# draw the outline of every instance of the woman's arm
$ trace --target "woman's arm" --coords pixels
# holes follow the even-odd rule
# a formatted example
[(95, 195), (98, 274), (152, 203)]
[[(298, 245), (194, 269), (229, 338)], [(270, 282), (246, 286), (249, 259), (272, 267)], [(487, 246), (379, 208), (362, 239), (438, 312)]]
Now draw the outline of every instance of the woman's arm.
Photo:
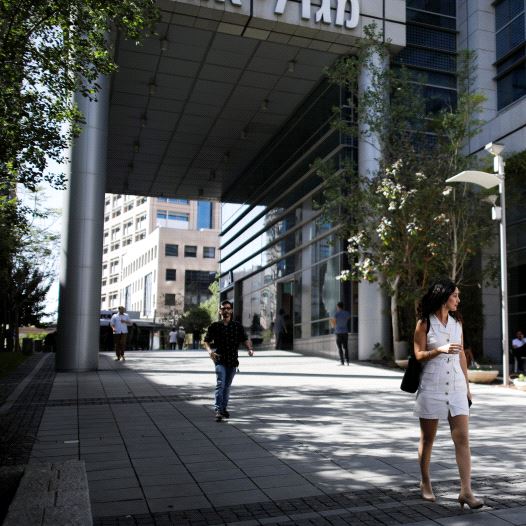
[(429, 360), (428, 353), (426, 349), (427, 343), (427, 322), (421, 321), (423, 320), (418, 320), (415, 330), (414, 337), (414, 353), (416, 360), (420, 361), (424, 361)]
[(455, 354), (460, 352), (461, 344), (446, 344), (431, 350), (427, 350), (427, 321), (418, 320), (414, 336), (414, 352), (415, 356), (418, 361), (428, 361), (435, 358), (442, 353), (447, 354)]

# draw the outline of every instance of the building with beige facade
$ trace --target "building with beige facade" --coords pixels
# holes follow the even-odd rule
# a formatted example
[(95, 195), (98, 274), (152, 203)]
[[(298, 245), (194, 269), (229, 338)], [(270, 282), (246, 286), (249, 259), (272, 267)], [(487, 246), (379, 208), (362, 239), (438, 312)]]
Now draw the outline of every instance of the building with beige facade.
[(102, 269), (101, 310), (114, 309), (119, 305), (124, 305), (128, 311), (138, 313), (139, 317), (159, 321), (176, 322), (179, 315), (185, 310), (207, 299), (210, 295), (208, 288), (218, 271), (220, 211), (217, 203), (210, 201), (192, 201), (185, 199), (157, 197), (153, 198), (115, 194), (106, 194), (104, 216), (104, 235)]

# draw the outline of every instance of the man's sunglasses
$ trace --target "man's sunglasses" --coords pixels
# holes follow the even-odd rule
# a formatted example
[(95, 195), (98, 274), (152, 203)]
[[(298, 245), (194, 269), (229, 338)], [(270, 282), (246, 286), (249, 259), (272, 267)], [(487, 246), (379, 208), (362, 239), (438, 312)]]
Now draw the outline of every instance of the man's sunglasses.
[(220, 310), (227, 310), (231, 311), (233, 309), (230, 307), (220, 307)]

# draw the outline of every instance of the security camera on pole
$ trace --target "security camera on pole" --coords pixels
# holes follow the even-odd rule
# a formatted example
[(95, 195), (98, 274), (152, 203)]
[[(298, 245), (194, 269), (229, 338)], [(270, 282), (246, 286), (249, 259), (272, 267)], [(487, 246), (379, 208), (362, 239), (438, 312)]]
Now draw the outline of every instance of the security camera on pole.
[(500, 202), (500, 206), (492, 205), (492, 219), (500, 222), (500, 250), (501, 284), (501, 311), (503, 366), (503, 385), (509, 385), (509, 346), (508, 321), (507, 265), (506, 221), (505, 198), (505, 185), (504, 162), (501, 154), (504, 149), (503, 145), (492, 143), (488, 143), (484, 149), (494, 156), (494, 173), (492, 174), (485, 172), (468, 170), (460, 173), (446, 180), (447, 183), (456, 182), (474, 183), (487, 189), (499, 185)]

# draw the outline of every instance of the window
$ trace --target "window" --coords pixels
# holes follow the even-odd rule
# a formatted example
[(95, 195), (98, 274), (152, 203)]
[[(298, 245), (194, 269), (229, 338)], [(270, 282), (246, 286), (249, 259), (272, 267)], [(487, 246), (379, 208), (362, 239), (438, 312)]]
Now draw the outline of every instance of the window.
[(136, 231), (143, 229), (146, 227), (146, 215), (143, 215), (137, 218), (136, 217), (135, 228), (136, 226)]
[(507, 74), (498, 79), (497, 85), (498, 105), (498, 109), (501, 109), (505, 107), (526, 94), (526, 63), (522, 63)]
[(211, 294), (208, 287), (215, 281), (215, 272), (198, 271), (188, 270), (185, 273), (185, 302), (184, 300), (185, 309), (194, 306), (198, 305), (202, 302), (210, 298)]
[(184, 252), (184, 256), (187, 257), (197, 257), (197, 246), (195, 246), (185, 245)]
[(166, 293), (165, 296), (165, 300), (164, 305), (167, 306), (175, 306), (175, 294), (170, 293)]
[(164, 210), (158, 210), (156, 214), (156, 222), (157, 226), (162, 227), (173, 228), (188, 229), (189, 225), (189, 214), (187, 213), (170, 211)]
[(190, 200), (184, 199), (160, 197), (156, 199), (158, 202), (162, 202), (174, 204), (179, 204), (188, 205)]
[(168, 242), (165, 246), (165, 256), (173, 256), (177, 257), (178, 255), (178, 245), (176, 244), (168, 244)]
[(123, 224), (123, 235), (126, 236), (130, 235), (132, 233), (133, 229), (133, 222), (134, 221), (130, 220)]
[(166, 269), (166, 281), (176, 281), (176, 269)]
[(215, 247), (203, 247), (203, 257), (206, 258), (215, 258)]
[(525, 63), (526, 51), (525, 0), (503, 0), (495, 4), (496, 37), (497, 81), (497, 97), (499, 110), (505, 107), (526, 94), (526, 67)]
[(198, 201), (197, 206), (197, 229), (213, 229), (213, 203), (208, 201)]

